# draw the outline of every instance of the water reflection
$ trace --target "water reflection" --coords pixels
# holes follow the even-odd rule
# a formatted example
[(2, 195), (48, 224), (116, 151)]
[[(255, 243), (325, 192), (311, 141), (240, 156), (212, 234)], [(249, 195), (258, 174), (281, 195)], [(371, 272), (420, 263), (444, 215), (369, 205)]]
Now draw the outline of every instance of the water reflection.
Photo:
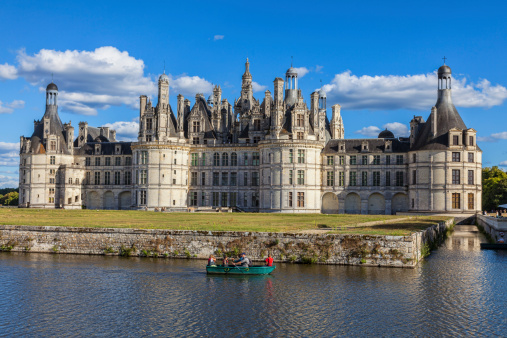
[(272, 276), (209, 276), (204, 273), (204, 261), (32, 254), (0, 253), (0, 269), (3, 281), (0, 285), (0, 335), (75, 336), (105, 335), (120, 336), (158, 335), (163, 336), (307, 336), (367, 335), (386, 336), (504, 335), (505, 321), (507, 260), (505, 252), (481, 251), (479, 243), (483, 240), (474, 228), (458, 227), (446, 243), (415, 269), (378, 268), (355, 266), (318, 266), (279, 264)]

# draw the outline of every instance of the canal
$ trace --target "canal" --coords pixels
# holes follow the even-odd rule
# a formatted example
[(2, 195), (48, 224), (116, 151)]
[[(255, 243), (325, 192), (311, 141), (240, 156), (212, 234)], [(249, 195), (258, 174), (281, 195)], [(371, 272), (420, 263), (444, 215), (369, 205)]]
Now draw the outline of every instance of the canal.
[(41, 254), (0, 253), (0, 336), (217, 336), (260, 336), (264, 337), (303, 336), (447, 336), (465, 335), (507, 336), (507, 253), (500, 251), (481, 251), (479, 245), (484, 239), (473, 226), (457, 226), (453, 235), (436, 251), (415, 269), (279, 264), (272, 276), (229, 277), (207, 276), (204, 271), (205, 261), (189, 260)]

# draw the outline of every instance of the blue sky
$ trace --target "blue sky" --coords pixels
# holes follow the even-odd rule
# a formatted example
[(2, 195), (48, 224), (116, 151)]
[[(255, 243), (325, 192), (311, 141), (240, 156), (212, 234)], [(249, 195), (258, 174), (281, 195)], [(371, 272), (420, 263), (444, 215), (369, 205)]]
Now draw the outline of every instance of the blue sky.
[(48, 3), (39, 1), (17, 1), (2, 4), (0, 30), (0, 186), (17, 186), (18, 137), (32, 135), (34, 119), (40, 119), (45, 111), (44, 88), (51, 80), (51, 72), (60, 90), (60, 118), (65, 122), (87, 121), (94, 126), (109, 124), (117, 129), (120, 140), (135, 138), (138, 97), (143, 93), (156, 100), (156, 81), (165, 66), (171, 81), (170, 103), (175, 107), (176, 95), (180, 93), (192, 100), (199, 91), (209, 95), (212, 83), (221, 85), (224, 97), (232, 103), (239, 94), (245, 59), (249, 56), (257, 99), (263, 100), (265, 89), (273, 90), (273, 79), (284, 75), (294, 56), (294, 66), (299, 68), (299, 84), (308, 103), (312, 91), (323, 85), (328, 94), (328, 115), (332, 104), (341, 103), (346, 138), (373, 137), (386, 126), (398, 136), (405, 136), (412, 115), (428, 116), (436, 100), (436, 71), (445, 57), (453, 72), (453, 99), (466, 125), (477, 130), (484, 153), (483, 166), (507, 164), (507, 125), (504, 121), (507, 96), (507, 39), (506, 4), (500, 1), (476, 2), (425, 1), (422, 5), (406, 1), (383, 2), (373, 1), (352, 2), (244, 1), (183, 2), (73, 1)]

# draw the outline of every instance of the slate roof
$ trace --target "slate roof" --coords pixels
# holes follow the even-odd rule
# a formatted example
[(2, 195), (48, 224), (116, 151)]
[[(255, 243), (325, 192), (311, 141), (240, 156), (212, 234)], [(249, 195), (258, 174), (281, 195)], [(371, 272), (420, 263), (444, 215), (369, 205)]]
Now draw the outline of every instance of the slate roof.
[[(56, 106), (48, 106), (44, 115), (44, 117), (49, 117), (50, 123), (49, 134), (56, 135), (60, 137), (60, 143), (59, 148), (62, 153), (66, 154), (70, 154), (66, 144), (66, 134), (64, 131), (63, 125), (58, 115), (57, 108)], [(37, 154), (43, 153), (48, 145), (43, 144), (44, 130), (44, 123), (43, 118), (35, 127), (32, 136), (30, 137), (31, 143), (31, 149), (32, 153)]]
[[(132, 155), (132, 150), (131, 148), (132, 142), (107, 142), (105, 143), (91, 142), (85, 144), (78, 150), (77, 150), (76, 154), (81, 155), (99, 155), (95, 153), (95, 144), (101, 144), (101, 150), (100, 155)], [(121, 145), (120, 154), (116, 154), (115, 151), (116, 145)]]
[[(328, 142), (323, 150), (323, 154), (333, 154), (338, 153), (339, 148), (339, 144), (343, 143), (345, 146), (345, 153), (381, 153), (385, 152), (385, 143), (386, 139), (378, 139), (333, 139)], [(389, 139), (392, 143), (392, 153), (401, 153), (408, 152), (411, 144), (407, 141), (402, 141), (399, 139)], [(361, 147), (364, 141), (368, 141), (368, 152), (362, 152)]]

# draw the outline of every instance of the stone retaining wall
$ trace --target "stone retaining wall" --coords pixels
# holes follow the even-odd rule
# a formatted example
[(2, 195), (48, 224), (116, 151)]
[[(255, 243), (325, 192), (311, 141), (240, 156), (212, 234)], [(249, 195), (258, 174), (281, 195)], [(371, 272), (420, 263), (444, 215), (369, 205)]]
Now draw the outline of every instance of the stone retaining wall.
[(414, 267), (423, 256), (421, 252), (425, 246), (440, 241), (453, 220), (433, 226), (410, 236), (386, 236), (278, 233), (228, 232), (160, 230), (60, 227), (38, 226), (20, 226), (0, 225), (0, 251), (83, 254), (192, 258), (205, 259), (211, 254), (219, 256), (226, 252), (230, 257), (244, 251), (252, 260), (263, 260), (269, 251), (277, 262), (291, 262), (377, 266)]
[(490, 216), (477, 215), (477, 224), (483, 227), (485, 232), (491, 235), (492, 239), (496, 242), (500, 237), (500, 232), (507, 233), (507, 218), (498, 218)]

